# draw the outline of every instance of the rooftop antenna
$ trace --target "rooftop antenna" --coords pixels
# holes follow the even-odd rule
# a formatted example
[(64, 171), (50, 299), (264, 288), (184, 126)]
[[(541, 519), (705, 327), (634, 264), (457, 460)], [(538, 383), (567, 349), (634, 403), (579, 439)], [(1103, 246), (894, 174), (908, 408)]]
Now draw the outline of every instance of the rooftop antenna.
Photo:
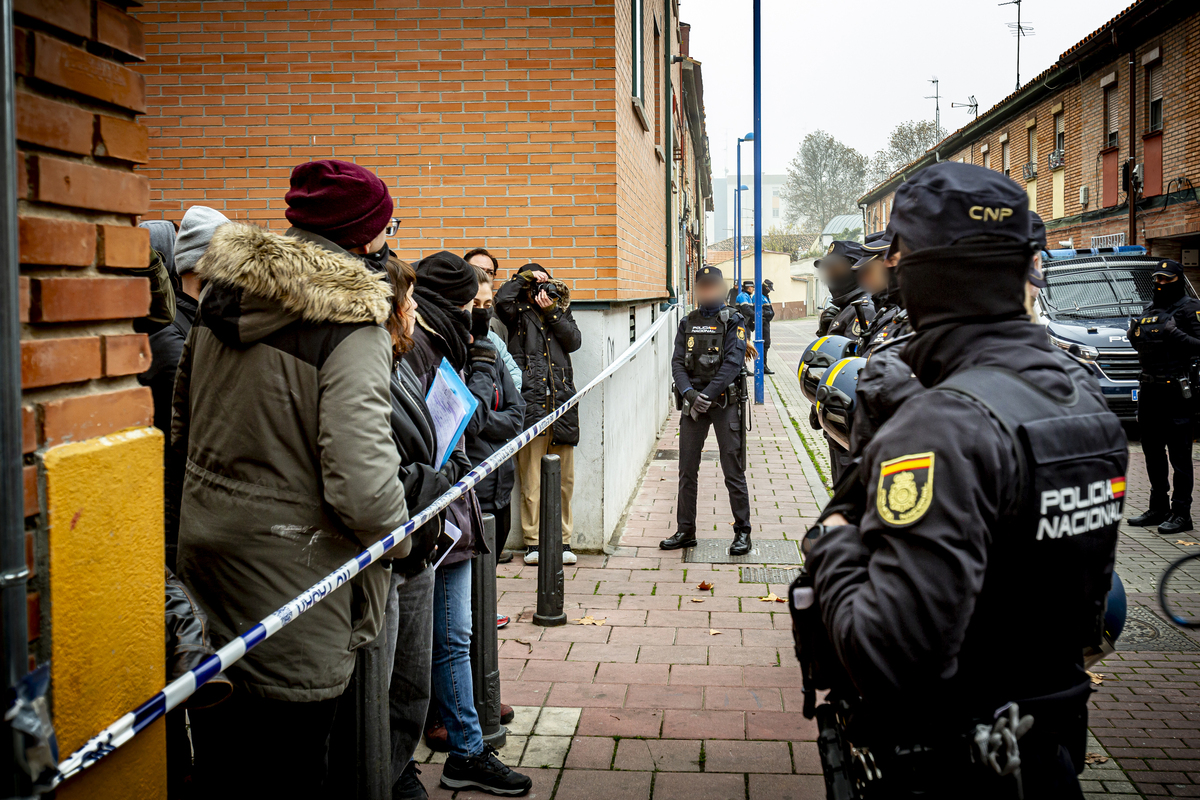
[(967, 109), (967, 113), (977, 118), (978, 116), (978, 103), (975, 97), (973, 95), (968, 98), (968, 102), (962, 103), (952, 102), (950, 107), (955, 108), (962, 107)]
[(998, 6), (1013, 5), (1017, 6), (1017, 22), (1013, 23), (1006, 23), (1012, 33), (1017, 39), (1016, 64), (1016, 89), (1019, 90), (1021, 86), (1020, 73), (1020, 42), (1023, 37), (1036, 35), (1033, 28), (1028, 25), (1023, 25), (1021, 21), (1021, 6), (1024, 0), (1009, 0), (1009, 2), (999, 3)]
[(935, 88), (935, 95), (925, 97), (924, 99), (935, 99), (935, 132), (940, 133), (940, 106), (939, 79), (934, 75), (929, 82), (933, 84)]

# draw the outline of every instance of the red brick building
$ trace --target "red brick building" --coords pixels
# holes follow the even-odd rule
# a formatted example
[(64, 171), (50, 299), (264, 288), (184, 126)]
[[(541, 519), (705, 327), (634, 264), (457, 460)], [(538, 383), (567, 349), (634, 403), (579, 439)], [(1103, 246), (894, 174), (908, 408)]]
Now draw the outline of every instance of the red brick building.
[[(1050, 246), (1082, 248), (1115, 244), (1143, 244), (1153, 253), (1182, 260), (1190, 267), (1200, 266), (1200, 198), (1192, 180), (1200, 180), (1200, 132), (1193, 124), (1200, 110), (1200, 8), (1184, 0), (1139, 0), (1063, 54), (1059, 61), (985, 113), (860, 198), (868, 233), (887, 225), (894, 190), (908, 177), (940, 159), (962, 161), (1004, 171), (1028, 190), (1031, 205), (1046, 221)], [(1124, 174), (1134, 174), (1133, 211)]]
[[(211, 205), (230, 217), (282, 229), (289, 174), (296, 164), (312, 158), (341, 158), (372, 168), (390, 185), (402, 223), (391, 247), (410, 261), (441, 249), (489, 248), (501, 261), (502, 274), (533, 260), (572, 285), (574, 309), (586, 342), (574, 360), (580, 383), (604, 368), (690, 284), (686, 276), (702, 262), (704, 212), (712, 203), (700, 64), (687, 56), (687, 27), (679, 22), (677, 0), (381, 0), (365, 3), (158, 0), (134, 12), (146, 27), (146, 62), (137, 68), (146, 79), (150, 161), (140, 172), (150, 179), (151, 214), (178, 221), (191, 204)], [(656, 354), (627, 369), (583, 404), (585, 447), (599, 453), (622, 452), (629, 466), (588, 462), (603, 490), (576, 511), (585, 546), (597, 548), (617, 524), (666, 410), (670, 337), (656, 342)]]

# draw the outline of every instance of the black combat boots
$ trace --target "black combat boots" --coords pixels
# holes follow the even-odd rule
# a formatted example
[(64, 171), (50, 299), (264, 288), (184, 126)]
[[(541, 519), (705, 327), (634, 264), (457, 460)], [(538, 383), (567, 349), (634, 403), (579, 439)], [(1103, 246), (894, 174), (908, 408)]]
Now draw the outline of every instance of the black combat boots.
[(739, 531), (735, 533), (734, 539), (729, 551), (730, 556), (739, 556), (749, 554), (752, 548), (751, 535), (749, 531)]
[(695, 532), (688, 533), (682, 531), (678, 531), (670, 537), (661, 541), (659, 547), (663, 550), (672, 550), (697, 546), (697, 541)]

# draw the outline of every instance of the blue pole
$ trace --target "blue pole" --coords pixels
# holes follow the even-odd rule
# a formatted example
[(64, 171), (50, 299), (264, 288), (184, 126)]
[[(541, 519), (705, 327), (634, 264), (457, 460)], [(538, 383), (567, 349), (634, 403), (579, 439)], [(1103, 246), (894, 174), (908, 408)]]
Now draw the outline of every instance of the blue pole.
[(753, 99), (754, 127), (754, 192), (756, 200), (754, 204), (755, 278), (755, 343), (758, 353), (755, 363), (755, 404), (764, 404), (764, 358), (762, 310), (763, 306), (762, 280), (762, 156), (761, 103), (761, 0), (753, 0), (753, 69), (754, 95)]
[(739, 138), (736, 146), (737, 162), (737, 182), (735, 186), (735, 223), (734, 227), (735, 239), (735, 285), (740, 288), (741, 274), (741, 206), (740, 202), (741, 194), (741, 172), (740, 147), (743, 139)]

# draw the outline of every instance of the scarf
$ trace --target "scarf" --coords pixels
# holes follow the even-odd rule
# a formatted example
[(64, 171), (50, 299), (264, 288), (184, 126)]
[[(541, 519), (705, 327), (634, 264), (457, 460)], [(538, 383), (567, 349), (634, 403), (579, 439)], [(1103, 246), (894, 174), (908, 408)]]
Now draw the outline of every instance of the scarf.
[(418, 315), (425, 325), (444, 340), (448, 349), (447, 358), (456, 371), (464, 369), (468, 361), (468, 343), (470, 339), (471, 316), (469, 312), (454, 305), (440, 294), (418, 282), (414, 293), (418, 301)]

